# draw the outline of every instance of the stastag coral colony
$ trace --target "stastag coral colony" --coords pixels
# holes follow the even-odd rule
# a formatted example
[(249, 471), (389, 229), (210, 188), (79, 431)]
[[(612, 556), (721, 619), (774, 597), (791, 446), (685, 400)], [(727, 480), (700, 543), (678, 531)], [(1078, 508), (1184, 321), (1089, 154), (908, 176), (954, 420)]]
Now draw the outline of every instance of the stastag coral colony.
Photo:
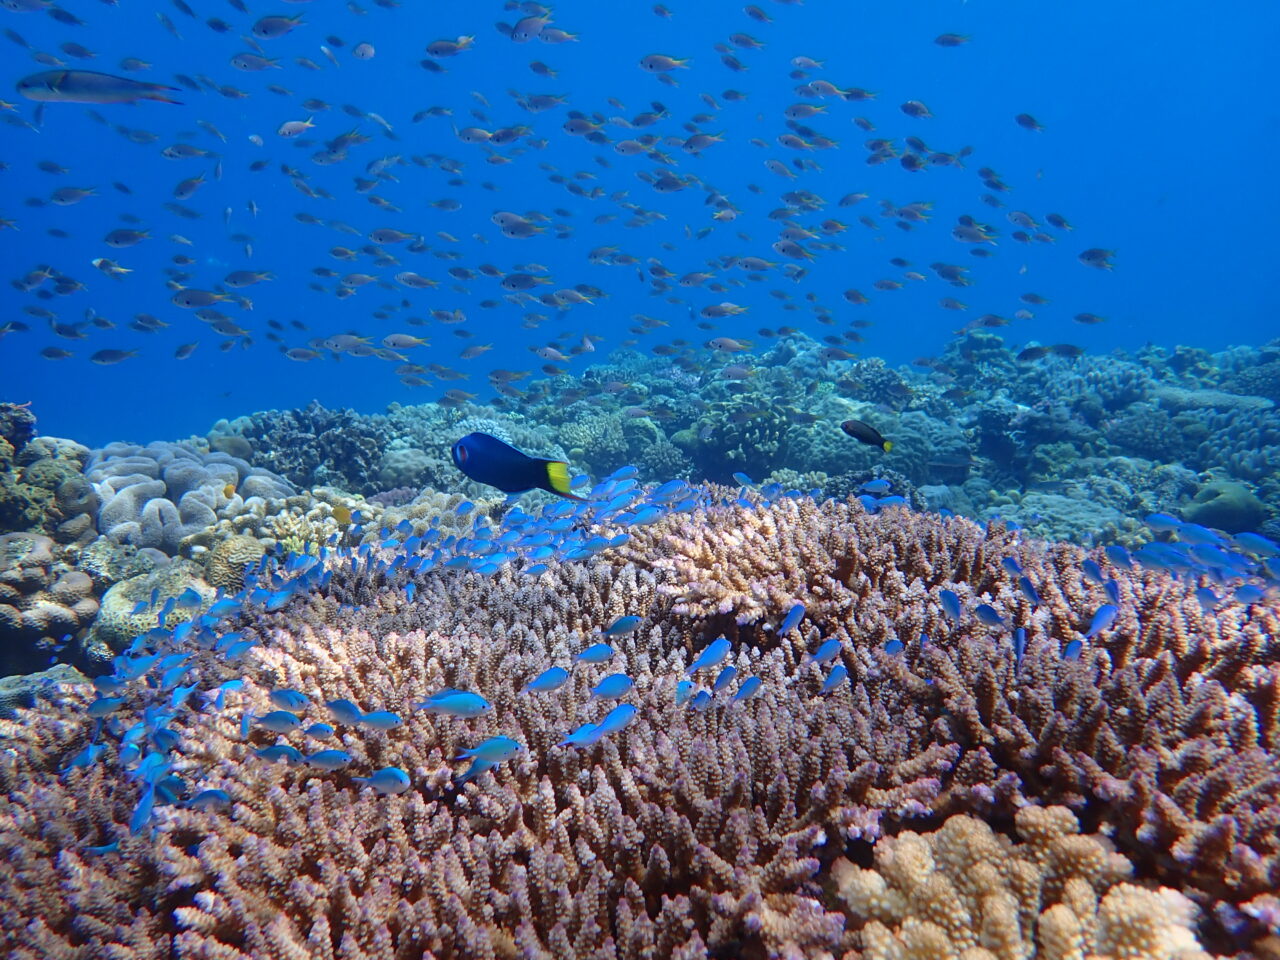
[[(1126, 554), (1033, 542), (1005, 529), (893, 507), (671, 486), (619, 498), (616, 480), (583, 504), (477, 522), (467, 537), (436, 539), (433, 526), (356, 551), (340, 546), (251, 569), (246, 591), (181, 631), (156, 628), (98, 689), (68, 686), (0, 729), (0, 920), (13, 958), (418, 958), (860, 957), (905, 960), (1276, 957), (1280, 908), (1280, 669), (1276, 655), (1280, 608), (1247, 592), (1208, 604), (1205, 579), (1131, 564)], [(633, 677), (634, 721), (592, 737), (576, 731), (609, 711), (587, 692), (612, 671)], [(451, 763), (461, 751), (502, 734), (524, 749), (461, 783)], [(689, 665), (723, 634), (731, 649), (715, 687), (690, 698)], [(491, 708), (460, 717), (434, 708), (443, 689), (479, 693)], [(524, 685), (552, 665), (572, 670), (564, 688), (536, 694)], [(408, 773), (408, 790), (378, 791), (367, 777), (388, 766)], [(606, 664), (574, 659), (603, 634), (616, 652)], [(289, 689), (296, 723), (262, 725)], [(335, 763), (296, 762), (327, 745), (345, 752)], [(558, 560), (536, 563), (531, 553), (555, 538)], [(632, 632), (605, 630), (623, 616), (644, 618)]]

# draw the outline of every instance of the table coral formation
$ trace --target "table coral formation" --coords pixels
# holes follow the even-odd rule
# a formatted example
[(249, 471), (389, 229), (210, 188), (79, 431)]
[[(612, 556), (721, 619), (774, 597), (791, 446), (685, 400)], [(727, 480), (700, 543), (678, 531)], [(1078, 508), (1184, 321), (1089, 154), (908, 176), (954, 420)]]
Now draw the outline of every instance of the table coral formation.
[[(119, 770), (128, 743), (108, 735), (95, 762), (84, 762), (96, 722), (85, 714), (93, 693), (79, 686), (0, 728), (12, 747), (0, 757), (0, 919), (19, 941), (15, 956), (364, 957), (913, 956), (906, 944), (935, 942), (924, 921), (945, 929), (955, 956), (1018, 956), (1019, 944), (1041, 942), (1065, 956), (1201, 958), (1197, 944), (1259, 944), (1280, 874), (1276, 608), (1255, 602), (1204, 614), (1189, 585), (1164, 574), (1102, 566), (1121, 591), (1120, 613), (1105, 632), (1088, 629), (1103, 588), (1083, 575), (1084, 550), (1038, 543), (955, 519), (800, 498), (705, 507), (631, 529), (627, 546), (529, 575), (508, 563), (487, 576), (448, 568), (417, 576), (370, 544), (362, 564), (337, 557), (315, 588), (242, 613), (218, 628), (255, 645), (234, 660), (216, 639), (157, 649), (177, 661), (178, 680), (136, 686), (111, 711), (108, 728), (123, 731), (160, 711), (175, 750), (176, 795), (137, 824), (143, 785)], [(872, 859), (930, 850), (954, 886), (975, 872), (953, 848), (977, 862), (1008, 853), (1009, 872), (977, 906), (960, 919), (940, 917), (899, 889), (893, 910), (859, 900), (848, 860)], [(634, 679), (635, 722), (580, 750), (561, 744), (567, 732), (605, 712), (586, 695), (603, 674), (617, 669)], [(689, 664), (723, 631), (737, 675), (762, 681), (749, 699), (727, 689), (693, 708), (677, 698)], [(261, 725), (281, 687), (297, 692), (303, 723), (338, 722), (330, 742), (346, 753), (334, 769), (289, 760), (322, 747), (301, 731), (273, 733)], [(464, 784), (451, 762), (483, 737), (511, 736), (523, 750)], [(443, 688), (480, 691), (493, 707), (468, 719), (416, 709)], [(606, 668), (572, 660), (624, 614), (644, 618), (610, 640), (616, 652)], [(826, 694), (816, 647), (833, 637), (849, 680)], [(406, 792), (382, 796), (355, 778), (392, 765), (409, 774)], [(522, 693), (523, 685), (551, 665), (573, 666), (567, 686), (552, 694)], [(1040, 594), (1034, 605), (1013, 584), (1005, 559), (1014, 558)], [(340, 698), (358, 706), (356, 719), (334, 721), (322, 704)], [(965, 815), (1017, 825), (1018, 846)], [(1078, 835), (1074, 815), (1051, 804), (1067, 805), (1108, 840)], [(226, 804), (186, 804), (201, 791), (225, 791)], [(363, 725), (362, 710), (392, 712), (395, 723)], [(949, 589), (961, 604), (957, 623), (939, 599)], [(1010, 628), (1026, 629), (1026, 652), (1014, 654)], [(1066, 648), (1092, 632), (1078, 658)]]

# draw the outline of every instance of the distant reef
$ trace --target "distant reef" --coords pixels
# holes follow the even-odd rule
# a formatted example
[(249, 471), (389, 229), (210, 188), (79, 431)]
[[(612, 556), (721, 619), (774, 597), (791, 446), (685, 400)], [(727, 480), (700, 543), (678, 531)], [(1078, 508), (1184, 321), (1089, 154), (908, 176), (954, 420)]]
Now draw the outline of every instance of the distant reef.
[[(1280, 342), (1213, 353), (1183, 347), (1080, 357), (1073, 348), (1012, 348), (992, 332), (978, 330), (951, 342), (942, 355), (895, 368), (876, 358), (858, 359), (799, 333), (774, 338), (749, 357), (698, 347), (668, 358), (623, 351), (579, 374), (494, 384), (498, 393), (488, 404), (450, 399), (389, 408), (376, 415), (312, 405), (219, 419), (205, 435), (150, 443), (116, 442), (96, 450), (38, 433), (37, 410), (5, 402), (0, 410), (0, 675), (29, 674), (61, 660), (89, 673), (100, 672), (138, 627), (129, 612), (139, 599), (238, 589), (232, 569), (262, 554), (317, 544), (339, 529), (333, 512), (361, 510), (371, 531), (462, 496), (498, 508), (492, 492), (465, 479), (450, 462), (449, 446), (465, 432), (488, 432), (532, 454), (568, 459), (574, 471), (600, 476), (634, 463), (640, 481), (770, 482), (840, 500), (857, 495), (870, 480), (885, 479), (912, 507), (1007, 524), (1045, 540), (1133, 546), (1151, 536), (1142, 518), (1160, 512), (1230, 534), (1249, 532), (1280, 538)], [(869, 423), (893, 444), (889, 451), (857, 442), (839, 428), (848, 419)]]

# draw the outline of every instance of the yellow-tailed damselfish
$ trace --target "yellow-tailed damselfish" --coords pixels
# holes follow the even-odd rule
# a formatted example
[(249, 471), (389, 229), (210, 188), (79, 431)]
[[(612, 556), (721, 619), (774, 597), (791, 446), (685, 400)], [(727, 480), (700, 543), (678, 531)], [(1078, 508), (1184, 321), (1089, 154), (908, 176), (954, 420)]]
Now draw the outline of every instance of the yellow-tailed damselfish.
[(462, 437), (452, 447), (452, 458), (456, 466), (471, 479), (509, 493), (521, 492), (536, 488), (545, 490), (575, 500), (583, 500), (570, 492), (571, 479), (567, 463), (563, 461), (531, 457), (499, 439), (487, 434), (475, 432)]

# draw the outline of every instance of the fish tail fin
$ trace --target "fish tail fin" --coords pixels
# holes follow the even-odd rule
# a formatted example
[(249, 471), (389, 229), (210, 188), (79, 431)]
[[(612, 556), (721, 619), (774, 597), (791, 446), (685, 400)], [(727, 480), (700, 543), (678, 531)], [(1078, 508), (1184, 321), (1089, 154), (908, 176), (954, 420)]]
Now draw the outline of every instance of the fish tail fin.
[(174, 99), (160, 92), (156, 91), (147, 93), (142, 95), (141, 99), (145, 99), (172, 104), (177, 105), (183, 105), (183, 102)]
[(574, 500), (584, 500), (571, 492), (571, 479), (568, 462), (547, 459), (544, 463), (546, 468), (547, 482), (547, 487), (550, 491)]
[(893, 441), (885, 441), (883, 444), (883, 451), (888, 452), (892, 450), (894, 444)]

